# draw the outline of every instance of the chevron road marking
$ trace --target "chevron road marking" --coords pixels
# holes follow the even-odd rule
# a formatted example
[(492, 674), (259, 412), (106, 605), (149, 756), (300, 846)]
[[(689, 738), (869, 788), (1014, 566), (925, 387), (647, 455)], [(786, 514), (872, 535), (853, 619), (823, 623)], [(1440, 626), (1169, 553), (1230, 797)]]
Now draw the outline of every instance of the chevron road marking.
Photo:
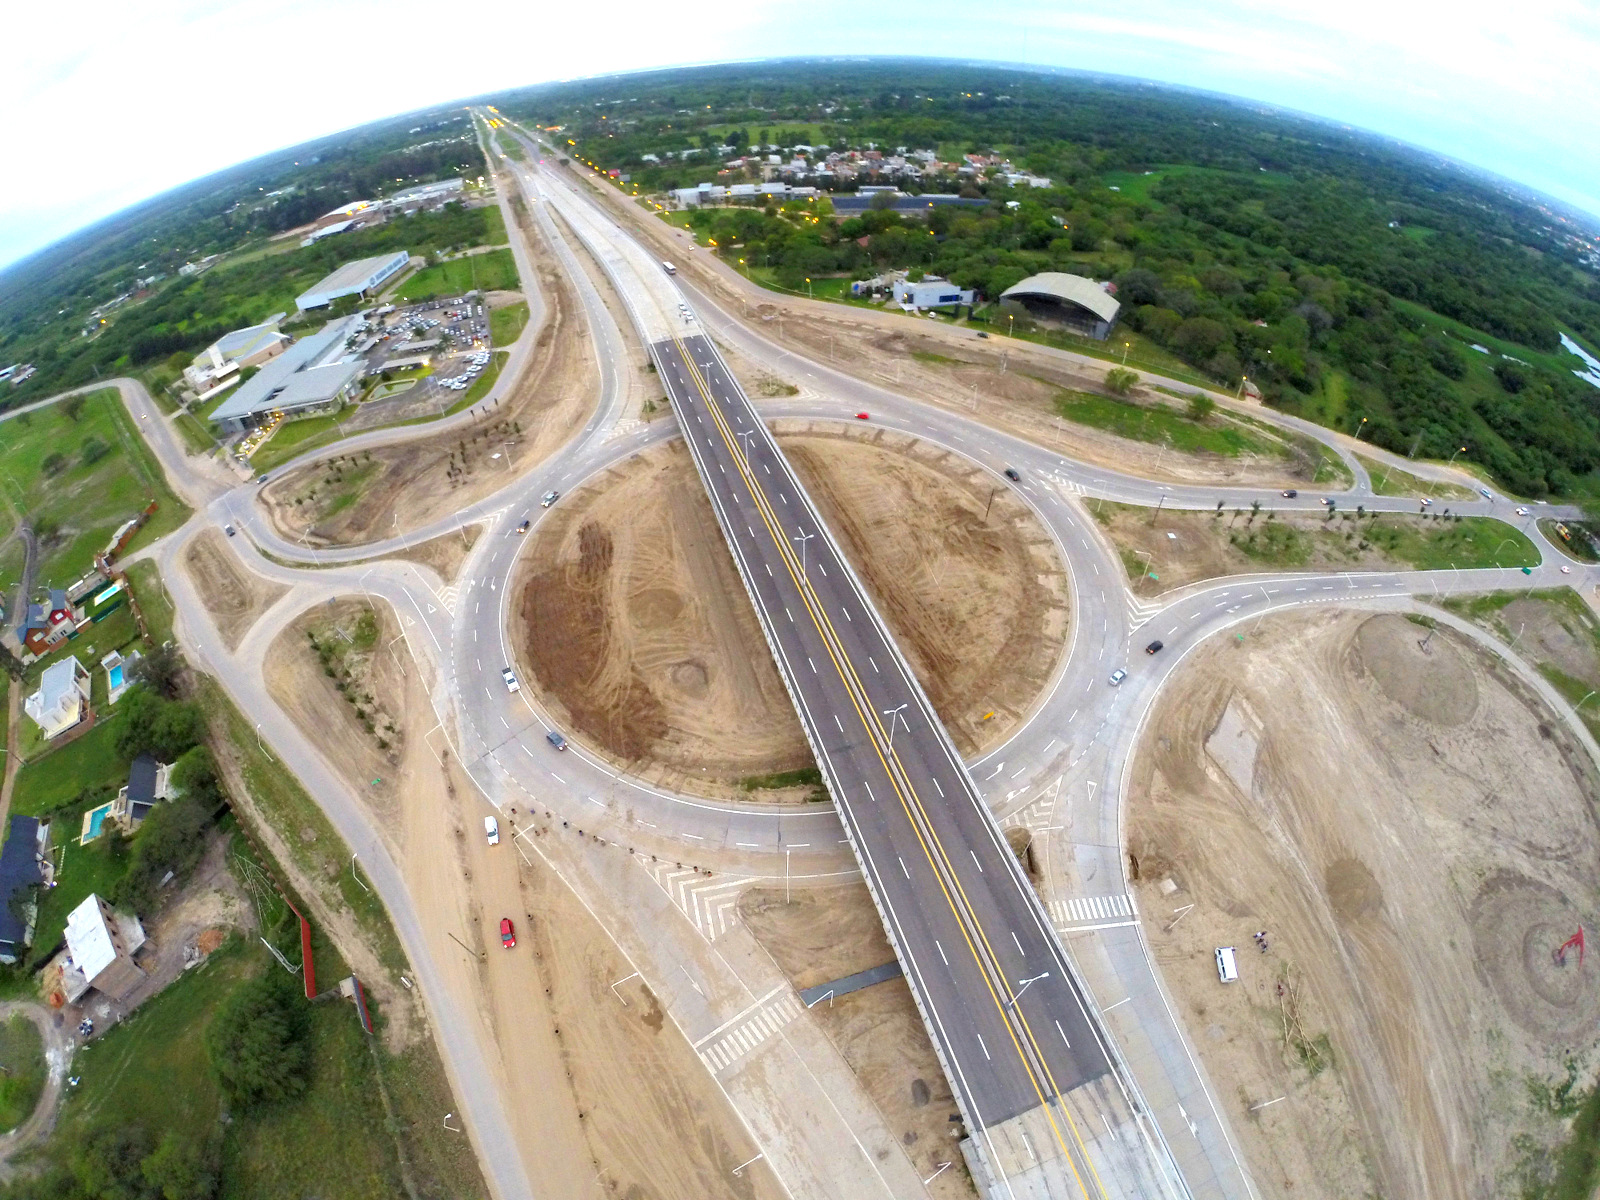
[(714, 1072), (724, 1071), (755, 1051), (801, 1014), (805, 1009), (795, 993), (784, 985), (696, 1043), (695, 1049), (705, 1064)]
[(436, 595), (442, 607), (454, 617), (459, 597), (459, 585), (451, 584), (439, 591)]
[(1160, 611), (1163, 606), (1160, 602), (1152, 601), (1142, 601), (1128, 593), (1127, 598), (1127, 610), (1130, 623), (1130, 632), (1138, 629)]
[(691, 868), (681, 868), (669, 863), (653, 862), (636, 854), (635, 859), (644, 867), (706, 940), (711, 943), (739, 923), (737, 904), (739, 890), (745, 886), (745, 880), (724, 880), (703, 876)]
[(605, 435), (604, 441), (616, 440), (633, 432), (642, 426), (643, 422), (636, 418), (622, 418), (615, 422)]

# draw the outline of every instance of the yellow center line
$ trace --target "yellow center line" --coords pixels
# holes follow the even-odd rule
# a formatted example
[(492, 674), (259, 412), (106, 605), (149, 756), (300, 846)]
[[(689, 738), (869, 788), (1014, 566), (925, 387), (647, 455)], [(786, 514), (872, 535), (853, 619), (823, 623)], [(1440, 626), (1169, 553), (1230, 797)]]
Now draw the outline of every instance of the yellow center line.
[[(976, 963), (1061, 1148), (1086, 1198), (1088, 1193), (1049, 1107), (1032, 1062), (1022, 1048), (1021, 1040), (1028, 1041), (1046, 1075), (1050, 1091), (1060, 1097), (1049, 1064), (1029, 1026), (971, 902), (902, 761), (889, 745), (893, 766), (885, 759), (882, 744), (889, 738), (872, 706), (861, 707), (866, 691), (843, 649), (842, 641), (815, 593), (782, 534), (774, 528), (776, 518), (761, 486), (738, 447), (699, 370), (679, 338), (672, 337), (685, 366), (706, 403), (768, 529), (835, 666), (912, 827)], [(1074, 1138), (1102, 1196), (1105, 1192), (1069, 1112), (1063, 1107)], [(1015, 1008), (1026, 1034), (1020, 1041), (1006, 1009)], [(990, 973), (997, 975), (1008, 998), (1003, 1001), (997, 993)], [(963, 903), (957, 905), (943, 876), (947, 874)], [(987, 957), (972, 942), (972, 931), (983, 944)], [(927, 843), (930, 837), (937, 848), (937, 856)]]

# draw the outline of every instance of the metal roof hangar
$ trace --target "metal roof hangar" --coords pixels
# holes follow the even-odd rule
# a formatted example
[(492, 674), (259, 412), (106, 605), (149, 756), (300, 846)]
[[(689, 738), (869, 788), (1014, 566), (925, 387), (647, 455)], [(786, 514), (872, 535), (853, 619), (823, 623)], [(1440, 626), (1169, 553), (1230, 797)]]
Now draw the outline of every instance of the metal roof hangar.
[(1107, 337), (1120, 309), (1120, 303), (1107, 292), (1104, 285), (1084, 277), (1058, 272), (1045, 272), (1028, 277), (1002, 292), (1001, 302), (1012, 301), (1022, 306), (1033, 318), (1062, 325), (1073, 331), (1098, 339)]
[(393, 253), (354, 261), (344, 264), (297, 298), (296, 303), (301, 311), (326, 306), (335, 300), (345, 296), (366, 294), (405, 268), (409, 260), (409, 252), (402, 250)]

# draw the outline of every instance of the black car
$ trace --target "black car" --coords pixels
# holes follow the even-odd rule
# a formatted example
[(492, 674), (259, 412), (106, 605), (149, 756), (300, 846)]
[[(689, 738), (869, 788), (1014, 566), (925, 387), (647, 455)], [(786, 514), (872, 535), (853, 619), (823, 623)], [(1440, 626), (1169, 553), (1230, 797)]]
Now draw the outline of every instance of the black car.
[(1296, 498), (1299, 492), (1295, 489), (1287, 489), (1280, 494), (1285, 498)]
[(977, 337), (985, 339), (989, 338), (990, 335), (986, 332), (982, 331), (977, 332)]
[(1154, 640), (1146, 646), (1145, 652), (1152, 655), (1163, 649), (1164, 643), (1160, 640)]
[(1020, 482), (1020, 474), (1014, 467), (1007, 467), (1004, 471), (1005, 476), (1009, 479), (1015, 482)]

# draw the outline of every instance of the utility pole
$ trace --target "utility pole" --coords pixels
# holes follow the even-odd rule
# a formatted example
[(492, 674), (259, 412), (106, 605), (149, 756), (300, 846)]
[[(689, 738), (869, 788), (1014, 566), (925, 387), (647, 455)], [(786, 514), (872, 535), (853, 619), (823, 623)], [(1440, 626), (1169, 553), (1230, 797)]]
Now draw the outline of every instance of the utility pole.
[(802, 577), (808, 579), (808, 575), (806, 563), (806, 543), (814, 537), (815, 533), (805, 533), (803, 531), (791, 539), (800, 542), (802, 557)]
[(896, 721), (903, 725), (909, 733), (909, 726), (903, 715), (904, 709), (908, 707), (908, 702), (904, 702), (895, 708), (883, 710), (884, 714), (889, 717), (889, 748), (892, 753), (893, 741)]

